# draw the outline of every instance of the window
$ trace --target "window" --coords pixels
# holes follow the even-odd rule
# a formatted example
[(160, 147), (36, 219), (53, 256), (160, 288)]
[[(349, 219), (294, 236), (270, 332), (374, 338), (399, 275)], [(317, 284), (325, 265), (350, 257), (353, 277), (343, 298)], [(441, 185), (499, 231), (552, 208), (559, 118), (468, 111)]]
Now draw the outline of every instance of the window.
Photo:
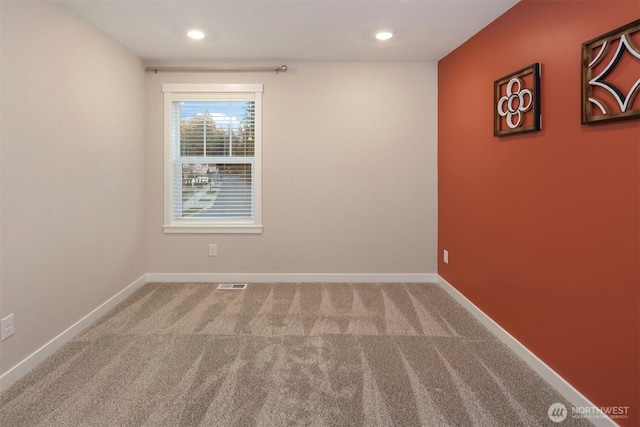
[(164, 184), (165, 190), (164, 233), (262, 233), (261, 206), (261, 115), (262, 85), (256, 84), (163, 84), (164, 102), (164, 153), (165, 159)]

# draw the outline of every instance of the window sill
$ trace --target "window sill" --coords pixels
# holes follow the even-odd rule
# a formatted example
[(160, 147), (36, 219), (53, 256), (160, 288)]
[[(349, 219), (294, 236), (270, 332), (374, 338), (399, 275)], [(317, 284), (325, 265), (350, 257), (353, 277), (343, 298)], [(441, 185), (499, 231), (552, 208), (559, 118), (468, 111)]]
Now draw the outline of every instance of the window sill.
[(263, 230), (263, 225), (163, 225), (163, 232), (166, 234), (261, 234)]

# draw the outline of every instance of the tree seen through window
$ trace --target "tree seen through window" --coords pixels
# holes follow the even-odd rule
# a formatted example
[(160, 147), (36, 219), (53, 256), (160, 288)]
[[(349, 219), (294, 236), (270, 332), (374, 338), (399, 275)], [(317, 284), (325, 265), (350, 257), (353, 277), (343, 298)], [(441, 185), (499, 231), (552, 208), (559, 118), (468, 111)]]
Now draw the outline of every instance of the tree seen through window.
[(255, 138), (255, 127), (254, 118), (255, 104), (251, 101), (181, 101), (179, 110), (180, 118), (180, 156), (185, 157), (250, 157), (254, 156)]

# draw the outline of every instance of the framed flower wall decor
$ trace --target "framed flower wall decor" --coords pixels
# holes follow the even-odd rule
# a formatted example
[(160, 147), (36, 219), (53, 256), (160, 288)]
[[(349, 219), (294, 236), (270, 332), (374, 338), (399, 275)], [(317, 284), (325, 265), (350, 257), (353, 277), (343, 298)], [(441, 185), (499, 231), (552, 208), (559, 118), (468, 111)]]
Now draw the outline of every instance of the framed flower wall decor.
[(540, 63), (535, 63), (508, 75), (494, 82), (494, 136), (504, 136), (541, 130), (540, 105)]
[(582, 44), (582, 124), (592, 124), (617, 120), (636, 119), (640, 117), (640, 58), (640, 20), (637, 20)]

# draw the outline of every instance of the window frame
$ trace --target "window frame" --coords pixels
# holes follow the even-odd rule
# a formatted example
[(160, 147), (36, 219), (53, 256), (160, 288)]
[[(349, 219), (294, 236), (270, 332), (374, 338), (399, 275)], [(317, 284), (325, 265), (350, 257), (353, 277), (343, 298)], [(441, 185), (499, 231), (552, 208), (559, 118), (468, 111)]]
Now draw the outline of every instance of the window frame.
[[(263, 84), (162, 84), (162, 89), (164, 100), (164, 133), (164, 217), (163, 232), (186, 234), (192, 233), (207, 234), (221, 233), (230, 234), (259, 234), (263, 232), (262, 215), (262, 102)], [(174, 187), (172, 125), (172, 103), (180, 99), (182, 94), (202, 94), (203, 98), (212, 93), (220, 94), (229, 93), (253, 93), (255, 110), (254, 123), (255, 131), (254, 138), (253, 175), (253, 194), (254, 216), (253, 221), (222, 221), (202, 220), (176, 221), (172, 213), (172, 191)], [(204, 161), (207, 157), (199, 158)]]

